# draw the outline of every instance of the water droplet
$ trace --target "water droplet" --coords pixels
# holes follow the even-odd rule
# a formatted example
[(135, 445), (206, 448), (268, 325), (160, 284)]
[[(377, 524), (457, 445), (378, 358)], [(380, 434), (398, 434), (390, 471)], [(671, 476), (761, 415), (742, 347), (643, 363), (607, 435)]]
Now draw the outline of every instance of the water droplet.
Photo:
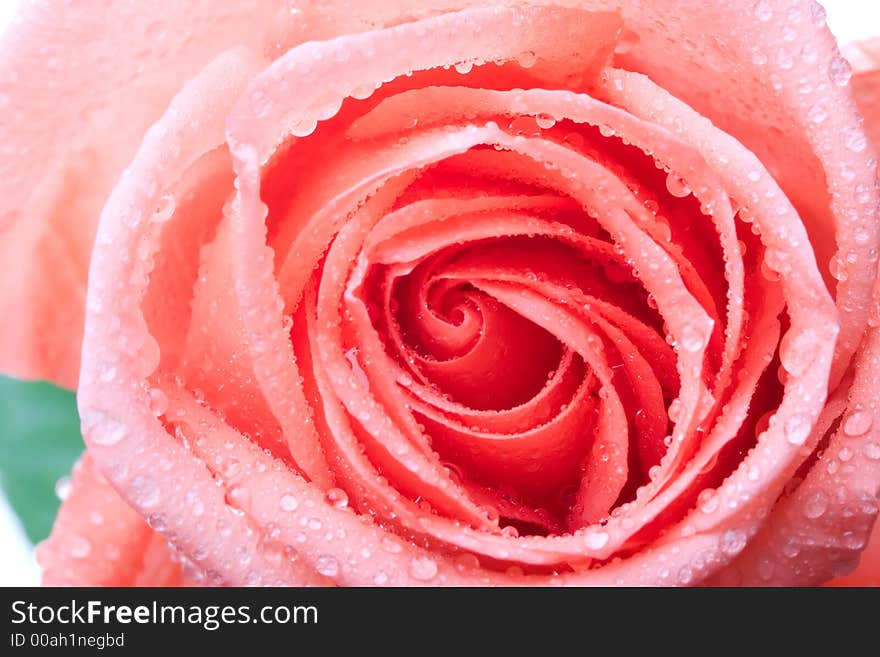
[(810, 329), (798, 331), (790, 329), (780, 342), (779, 355), (782, 367), (792, 376), (798, 377), (804, 374), (814, 361), (819, 343), (818, 336)]
[(762, 22), (768, 22), (773, 17), (773, 10), (768, 0), (759, 0), (754, 6), (753, 12), (756, 18)]
[(743, 531), (737, 530), (728, 530), (723, 533), (719, 543), (719, 548), (721, 552), (729, 556), (734, 556), (742, 551), (746, 547), (747, 539), (746, 535)]
[(691, 190), (683, 179), (673, 173), (668, 173), (666, 180), (666, 186), (669, 193), (674, 197), (683, 198), (687, 196), (691, 193)]
[(55, 493), (59, 500), (63, 501), (69, 496), (72, 485), (71, 478), (68, 476), (61, 476), (56, 482), (54, 488)]
[(397, 382), (401, 385), (405, 387), (409, 387), (413, 385), (413, 379), (411, 375), (406, 372), (402, 372), (397, 378)]
[(170, 194), (165, 194), (159, 198), (152, 214), (151, 220), (156, 223), (163, 223), (169, 220), (175, 212), (176, 204), (174, 197)]
[(339, 488), (331, 488), (326, 492), (325, 497), (326, 501), (332, 506), (336, 508), (344, 508), (348, 506), (349, 500), (347, 493), (343, 490)]
[(766, 558), (759, 558), (756, 563), (756, 570), (759, 577), (764, 581), (768, 581), (773, 577), (775, 570), (775, 566), (774, 562)]
[(845, 260), (838, 256), (833, 256), (829, 262), (829, 272), (833, 278), (842, 282), (848, 280), (848, 274)]
[(108, 419), (105, 423), (95, 428), (90, 435), (90, 442), (98, 445), (107, 446), (117, 445), (128, 433), (128, 429), (124, 424), (112, 419)]
[(842, 534), (844, 548), (845, 547), (850, 550), (860, 550), (865, 546), (866, 540), (864, 536), (859, 531), (859, 533), (852, 531), (847, 531)]
[(379, 586), (383, 586), (387, 583), (389, 579), (387, 575), (384, 571), (379, 571), (373, 578), (374, 585)]
[(583, 542), (588, 549), (595, 550), (600, 550), (607, 545), (609, 541), (609, 537), (608, 533), (603, 531), (587, 530), (583, 536)]
[(490, 523), (495, 523), (500, 519), (500, 514), (497, 508), (491, 505), (481, 506), (480, 509), (481, 512)]
[(290, 494), (286, 494), (281, 497), (280, 504), (280, 508), (284, 511), (291, 512), (297, 509), (299, 505), (299, 501), (294, 495)]
[(784, 428), (784, 433), (787, 441), (793, 445), (801, 445), (805, 443), (810, 434), (812, 426), (811, 420), (808, 416), (801, 414), (794, 414), (785, 421)]
[(694, 574), (692, 568), (688, 566), (683, 566), (680, 570), (678, 576), (678, 580), (681, 585), (686, 586), (692, 582), (694, 578)]
[(382, 540), (382, 548), (387, 552), (392, 554), (396, 554), (400, 553), (403, 549), (403, 547), (399, 541), (389, 536), (385, 536)]
[(807, 119), (813, 123), (819, 124), (825, 121), (827, 117), (827, 112), (825, 108), (822, 104), (816, 103), (808, 110)]
[(811, 19), (814, 25), (818, 27), (824, 26), (826, 21), (826, 9), (816, 0), (812, 0), (811, 5)]
[(852, 75), (851, 67), (847, 60), (837, 54), (831, 61), (828, 72), (829, 78), (833, 83), (839, 86), (844, 86), (848, 84)]
[(697, 328), (692, 325), (685, 325), (682, 330), (680, 339), (681, 347), (687, 351), (696, 352), (705, 347), (706, 341), (704, 336)]
[(409, 572), (414, 579), (421, 581), (430, 581), (437, 575), (438, 569), (436, 562), (428, 556), (414, 557), (410, 563)]
[(816, 519), (821, 517), (827, 510), (829, 501), (826, 493), (822, 490), (818, 490), (807, 497), (803, 509), (803, 515), (809, 519)]
[(153, 529), (158, 532), (164, 531), (167, 527), (167, 523), (164, 514), (160, 513), (150, 514), (147, 518), (147, 524)]
[(91, 554), (92, 546), (90, 541), (82, 536), (75, 535), (70, 538), (70, 544), (69, 552), (72, 557), (76, 559), (83, 559), (87, 557)]
[(186, 495), (186, 499), (192, 514), (196, 517), (203, 515), (205, 509), (204, 505), (197, 492), (191, 489)]
[(351, 97), (356, 99), (361, 100), (368, 98), (375, 92), (375, 86), (370, 84), (367, 84), (356, 87), (350, 93)]
[(708, 514), (714, 513), (719, 508), (719, 503), (715, 489), (705, 489), (698, 494), (697, 503), (702, 512)]
[(479, 568), (479, 559), (474, 555), (470, 553), (462, 553), (455, 557), (455, 567), (460, 572), (465, 572)]
[(228, 505), (240, 510), (248, 510), (250, 503), (250, 493), (243, 485), (233, 485), (226, 493), (225, 500)]
[(537, 125), (542, 129), (549, 129), (555, 126), (556, 122), (555, 118), (549, 115), (545, 114), (538, 114), (535, 118)]
[(777, 64), (781, 70), (790, 70), (793, 66), (794, 60), (792, 54), (785, 48), (780, 48), (777, 52), (776, 58)]
[(150, 409), (152, 414), (157, 417), (164, 415), (168, 407), (168, 399), (164, 392), (158, 388), (151, 388), (149, 392), (150, 400)]
[(116, 367), (112, 365), (108, 365), (103, 367), (99, 376), (99, 381), (107, 383), (111, 382), (115, 379), (117, 372)]
[(871, 442), (864, 445), (862, 452), (867, 459), (874, 460), (880, 460), (880, 444)]
[(302, 119), (291, 125), (289, 129), (291, 134), (296, 137), (305, 137), (311, 135), (316, 130), (318, 122), (316, 120), (303, 117)]
[(160, 499), (160, 494), (158, 486), (155, 480), (148, 476), (139, 475), (132, 478), (131, 487), (135, 503), (144, 508), (149, 508), (157, 505)]
[(523, 51), (516, 59), (519, 65), (524, 68), (530, 68), (534, 66), (537, 60), (536, 54), (532, 51)]
[(321, 555), (316, 558), (315, 567), (316, 571), (320, 574), (327, 577), (336, 577), (339, 573), (339, 562), (333, 555)]
[(838, 459), (842, 462), (847, 462), (851, 460), (854, 454), (852, 450), (849, 447), (845, 446), (838, 451)]
[(843, 143), (846, 148), (851, 151), (857, 153), (864, 151), (867, 147), (867, 137), (863, 131), (850, 126), (843, 129), (841, 133)]

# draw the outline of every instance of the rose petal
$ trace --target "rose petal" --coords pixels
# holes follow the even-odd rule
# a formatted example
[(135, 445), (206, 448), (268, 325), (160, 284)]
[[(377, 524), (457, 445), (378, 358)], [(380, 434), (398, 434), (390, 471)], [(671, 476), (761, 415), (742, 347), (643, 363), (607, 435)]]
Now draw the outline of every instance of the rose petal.
[(43, 569), (42, 584), (49, 586), (160, 586), (191, 585), (182, 572), (180, 562), (173, 560), (166, 540), (154, 532), (140, 515), (126, 503), (97, 471), (90, 457), (85, 454), (73, 469), (70, 494), (63, 502), (50, 537), (37, 548), (38, 560)]
[[(246, 43), (259, 55), (262, 29), (271, 22), (276, 8), (272, 4), (238, 0), (224, 4), (223, 11), (203, 12), (203, 4), (186, 0), (161, 9), (135, 2), (77, 2), (60, 10), (51, 3), (23, 3), (19, 16), (0, 41), (0, 127), (4, 150), (0, 163), (0, 254), (8, 268), (0, 283), (0, 307), (17, 321), (3, 323), (0, 333), (0, 369), (17, 376), (49, 379), (67, 387), (74, 387), (78, 376), (89, 257), (100, 211), (121, 171), (129, 164), (147, 128), (158, 119), (179, 87), (217, 54), (237, 43)], [(243, 20), (253, 28), (241, 31)]]

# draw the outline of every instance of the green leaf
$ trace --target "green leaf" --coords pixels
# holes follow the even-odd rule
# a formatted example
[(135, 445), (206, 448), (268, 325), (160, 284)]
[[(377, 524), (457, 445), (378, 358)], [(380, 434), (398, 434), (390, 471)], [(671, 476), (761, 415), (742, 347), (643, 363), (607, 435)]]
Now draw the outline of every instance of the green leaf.
[(55, 492), (55, 483), (69, 473), (73, 464), (84, 449), (74, 393), (45, 382), (27, 382), (0, 376), (0, 484), (10, 504), (18, 515), (30, 540), (35, 543), (47, 537), (60, 503)]

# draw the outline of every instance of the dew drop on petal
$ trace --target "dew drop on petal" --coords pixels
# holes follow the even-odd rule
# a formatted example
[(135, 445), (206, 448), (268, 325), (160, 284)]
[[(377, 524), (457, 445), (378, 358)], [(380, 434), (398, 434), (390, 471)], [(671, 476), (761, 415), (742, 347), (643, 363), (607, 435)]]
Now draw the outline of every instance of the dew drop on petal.
[(82, 536), (75, 535), (70, 538), (70, 543), (69, 552), (72, 557), (78, 559), (83, 559), (87, 557), (91, 554), (92, 546), (90, 541)]
[(863, 131), (853, 127), (849, 126), (842, 130), (841, 135), (843, 144), (848, 150), (857, 153), (864, 152), (868, 144), (867, 137)]
[(56, 482), (54, 488), (55, 493), (59, 500), (64, 501), (70, 493), (72, 486), (71, 478), (68, 476), (61, 476)]
[(166, 194), (158, 199), (156, 206), (151, 217), (151, 220), (156, 223), (163, 223), (169, 220), (173, 215), (175, 211), (176, 205), (174, 197), (170, 194)]
[(321, 555), (316, 558), (315, 567), (316, 571), (320, 574), (327, 577), (336, 577), (339, 573), (339, 562), (333, 555)]
[(153, 529), (158, 532), (164, 531), (167, 527), (167, 523), (164, 514), (160, 513), (152, 513), (147, 518), (147, 524)]
[(801, 414), (795, 414), (788, 418), (784, 424), (784, 433), (787, 441), (793, 445), (801, 445), (805, 443), (811, 432), (811, 422), (808, 416)]
[(303, 118), (290, 126), (290, 133), (296, 137), (305, 137), (310, 135), (317, 129), (317, 121), (313, 119)]
[(127, 427), (123, 424), (117, 421), (110, 421), (104, 426), (98, 428), (90, 434), (91, 440), (94, 444), (105, 446), (110, 446), (118, 444), (128, 433)]
[(389, 536), (385, 536), (382, 540), (382, 548), (387, 552), (392, 554), (396, 554), (400, 553), (403, 549), (403, 547), (399, 541)]
[(609, 540), (608, 532), (589, 530), (584, 533), (583, 538), (584, 545), (591, 550), (600, 550), (608, 544)]
[(805, 501), (803, 509), (803, 515), (809, 519), (818, 519), (827, 511), (829, 501), (827, 494), (823, 490), (818, 490), (809, 495)]
[(151, 388), (149, 392), (150, 400), (150, 409), (152, 414), (157, 417), (164, 415), (168, 407), (168, 399), (164, 392), (158, 388)]
[(848, 436), (860, 436), (867, 433), (874, 421), (870, 411), (853, 411), (846, 419), (843, 424), (843, 432)]
[(144, 508), (149, 508), (157, 505), (160, 500), (160, 493), (159, 488), (155, 480), (148, 476), (138, 475), (133, 478), (131, 482), (131, 491), (133, 495), (133, 501), (138, 505)]
[(820, 27), (825, 25), (827, 16), (825, 8), (816, 0), (812, 0), (811, 5), (811, 20), (815, 26)]
[(332, 506), (336, 508), (344, 508), (348, 506), (349, 500), (347, 493), (343, 490), (339, 488), (331, 488), (326, 492), (325, 497), (326, 501)]
[(545, 114), (539, 114), (534, 118), (539, 128), (544, 129), (549, 129), (555, 126), (556, 122), (555, 118), (549, 115)]
[(710, 514), (714, 513), (719, 508), (719, 503), (715, 489), (705, 489), (698, 494), (697, 503), (700, 509), (703, 513)]
[(280, 502), (280, 508), (284, 511), (291, 512), (297, 509), (299, 505), (298, 499), (294, 495), (286, 494), (281, 497)]
[(852, 74), (851, 67), (847, 60), (839, 55), (837, 55), (831, 61), (828, 72), (829, 78), (835, 85), (842, 86), (846, 86), (850, 81)]
[(537, 61), (537, 57), (534, 51), (525, 51), (519, 55), (516, 60), (520, 66), (527, 69), (533, 67)]
[(438, 574), (438, 568), (436, 563), (432, 558), (425, 556), (420, 556), (412, 559), (410, 563), (409, 570), (410, 575), (415, 579), (419, 581), (430, 581)]
[(789, 330), (781, 340), (779, 348), (780, 361), (786, 372), (795, 377), (803, 375), (814, 361), (819, 341), (818, 336), (810, 329), (801, 331)]
[(740, 530), (728, 530), (722, 534), (719, 545), (721, 552), (729, 556), (734, 556), (739, 553), (745, 548), (747, 541), (746, 534)]
[(760, 22), (769, 22), (773, 16), (773, 10), (771, 4), (766, 0), (759, 0), (755, 4), (753, 10), (755, 16)]
[(460, 572), (464, 572), (476, 569), (479, 567), (479, 559), (474, 554), (468, 553), (462, 553), (455, 558), (455, 567)]
[(506, 525), (501, 530), (501, 535), (507, 538), (515, 538), (519, 537), (519, 532), (517, 528), (511, 525)]
[(706, 341), (704, 336), (697, 328), (692, 325), (685, 325), (681, 332), (680, 342), (683, 349), (690, 352), (697, 352), (705, 346)]
[(769, 581), (773, 576), (775, 572), (775, 566), (774, 562), (766, 558), (759, 558), (756, 563), (756, 570), (759, 577), (765, 581)]
[(673, 173), (668, 173), (666, 180), (666, 185), (667, 189), (672, 196), (680, 198), (688, 196), (691, 192), (691, 190), (682, 178)]

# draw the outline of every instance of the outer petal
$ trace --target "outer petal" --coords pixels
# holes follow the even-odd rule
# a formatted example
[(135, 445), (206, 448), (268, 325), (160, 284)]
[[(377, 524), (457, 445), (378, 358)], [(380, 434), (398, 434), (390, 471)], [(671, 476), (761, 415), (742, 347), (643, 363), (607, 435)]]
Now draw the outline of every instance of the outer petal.
[(0, 313), (15, 320), (0, 323), (0, 370), (20, 377), (43, 378), (74, 388), (78, 375), (88, 264), (99, 213), (118, 177), (133, 156), (147, 127), (159, 118), (174, 93), (220, 51), (240, 43), (255, 49), (281, 3), (268, 0), (232, 0), (206, 12), (204, 3), (195, 0), (150, 2), (89, 0), (72, 3), (26, 3), (0, 45), (0, 255), (6, 267), (0, 281)]
[(875, 145), (880, 149), (880, 37), (847, 45), (843, 50), (847, 58), (852, 64), (854, 74), (852, 82), (853, 90), (858, 106), (865, 119), (865, 128)]
[(172, 560), (167, 541), (153, 531), (138, 513), (123, 500), (96, 469), (90, 457), (86, 454), (74, 468), (71, 492), (62, 505), (50, 536), (38, 549), (38, 558), (43, 570), (43, 584), (51, 586), (166, 586), (184, 583), (180, 561)]
[[(870, 40), (852, 44), (844, 48), (844, 53), (852, 64), (854, 72), (853, 89), (857, 102), (866, 122), (865, 128), (875, 145), (880, 149), (880, 38), (875, 38)], [(874, 529), (863, 552), (857, 569), (849, 575), (832, 580), (829, 585), (852, 586), (880, 586), (880, 524), (875, 521)]]

